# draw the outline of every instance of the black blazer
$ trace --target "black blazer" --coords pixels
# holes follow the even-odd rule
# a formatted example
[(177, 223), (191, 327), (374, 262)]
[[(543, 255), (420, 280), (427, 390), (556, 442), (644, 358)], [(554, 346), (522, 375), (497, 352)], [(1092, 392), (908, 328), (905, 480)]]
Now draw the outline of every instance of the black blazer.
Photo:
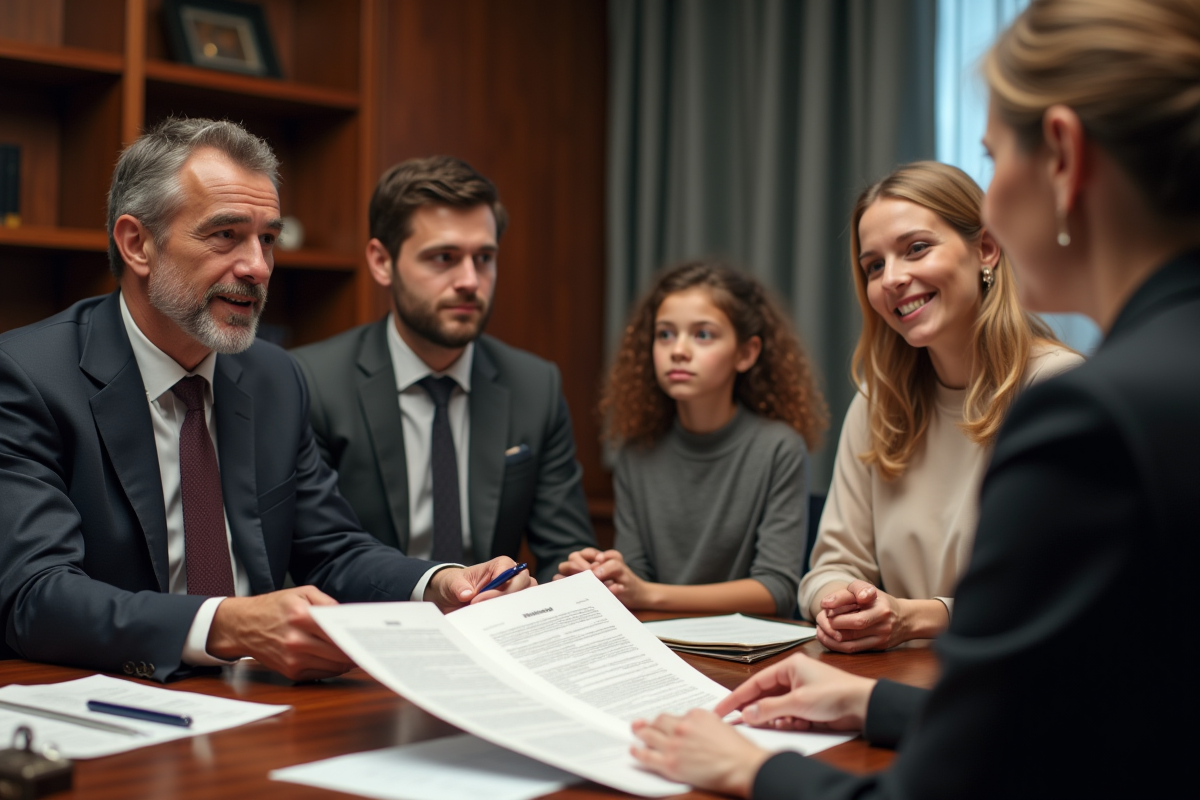
[[(1016, 403), (1000, 435), (982, 490), (980, 522), (972, 559), (959, 588), (950, 629), (937, 641), (945, 672), (901, 742), (901, 752), (890, 771), (873, 776), (852, 776), (796, 755), (775, 756), (759, 771), (754, 798), (912, 797), (917, 798), (1156, 797), (1195, 783), (1196, 719), (1200, 696), (1194, 676), (1198, 649), (1195, 619), (1200, 453), (1200, 251), (1177, 258), (1151, 277), (1128, 301), (1095, 357), (1077, 369), (1032, 388)], [(911, 701), (910, 692), (895, 694), (898, 702)]]
[[(5, 656), (119, 672), (128, 663), (154, 665), (153, 676), (162, 681), (181, 668), (182, 644), (203, 597), (169, 594), (166, 520), (156, 449), (144, 385), (121, 318), (117, 293), (80, 302), (50, 319), (0, 336), (0, 614), (4, 622)], [(222, 490), (236, 556), (245, 567), (254, 594), (280, 589), (289, 570), (298, 583), (312, 583), (341, 601), (406, 599), (430, 563), (404, 557), (363, 532), (336, 488), (336, 476), (321, 461), (308, 423), (306, 386), (292, 358), (274, 345), (258, 342), (239, 356), (217, 356), (213, 390)]]
[[(468, 474), (470, 532), (476, 558), (481, 561), (503, 555), (516, 558), (524, 534), (537, 561), (537, 579), (547, 581), (570, 552), (595, 544), (581, 484), (582, 469), (576, 460), (571, 422), (556, 366), (486, 335), (476, 340), (468, 405), (471, 422)], [(339, 476), (339, 487), (368, 531), (387, 544), (406, 550), (409, 536), (409, 505), (407, 467), (395, 376), (387, 341), (388, 317), (293, 352), (307, 379), (312, 398), (311, 420), (322, 455)], [(506, 450), (523, 446), (521, 450), (506, 457)]]

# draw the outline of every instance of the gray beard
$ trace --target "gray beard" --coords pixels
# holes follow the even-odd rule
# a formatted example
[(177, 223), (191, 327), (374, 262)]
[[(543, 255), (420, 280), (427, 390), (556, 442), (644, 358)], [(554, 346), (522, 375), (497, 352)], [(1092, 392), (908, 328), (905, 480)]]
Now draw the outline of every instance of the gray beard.
[[(223, 354), (241, 353), (250, 347), (255, 340), (258, 322), (267, 299), (267, 290), (260, 284), (218, 284), (209, 288), (200, 303), (193, 303), (189, 297), (189, 288), (176, 264), (160, 256), (158, 268), (151, 276), (148, 286), (148, 299), (152, 306), (174, 322), (188, 335), (210, 350)], [(259, 301), (248, 316), (231, 314), (223, 321), (228, 327), (222, 327), (208, 306), (216, 295), (243, 297)]]

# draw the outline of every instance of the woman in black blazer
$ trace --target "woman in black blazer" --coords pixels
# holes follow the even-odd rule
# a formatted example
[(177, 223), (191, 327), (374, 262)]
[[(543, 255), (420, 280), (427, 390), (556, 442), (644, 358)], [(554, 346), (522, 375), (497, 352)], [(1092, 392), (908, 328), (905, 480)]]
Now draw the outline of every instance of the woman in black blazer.
[(988, 55), (984, 68), (992, 93), (986, 144), (996, 164), (985, 207), (986, 223), (1014, 263), (1023, 303), (1036, 312), (1085, 312), (1107, 333), (1099, 352), (1084, 366), (1029, 390), (1015, 405), (999, 437), (982, 492), (980, 522), (971, 563), (957, 591), (955, 616), (937, 645), (944, 675), (932, 692), (858, 678), (798, 655), (748, 681), (716, 708), (719, 715), (740, 707), (751, 725), (864, 727), (872, 741), (901, 741), (901, 752), (889, 772), (856, 777), (790, 752), (769, 757), (707, 711), (636, 724), (638, 760), (667, 777), (745, 797), (1152, 797), (1194, 783), (1198, 699), (1194, 591), (1200, 531), (1200, 190), (1200, 3), (1195, 0), (1034, 0)]

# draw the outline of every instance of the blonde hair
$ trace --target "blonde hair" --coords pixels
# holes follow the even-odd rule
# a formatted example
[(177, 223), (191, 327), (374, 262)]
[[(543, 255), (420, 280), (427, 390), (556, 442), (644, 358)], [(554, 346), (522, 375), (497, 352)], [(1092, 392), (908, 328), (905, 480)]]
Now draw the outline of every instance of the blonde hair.
[(1154, 212), (1168, 219), (1185, 219), (1200, 213), (1200, 197), (1194, 184), (1200, 173), (1200, 3), (1195, 0), (1034, 0), (984, 57), (983, 70), (1000, 117), (1014, 129), (1024, 150), (1032, 150), (1043, 142), (1042, 119), (1047, 108), (1060, 103), (1074, 109), (1088, 135), (1106, 150), (1129, 174)]
[[(866, 463), (875, 466), (886, 480), (901, 476), (920, 446), (932, 416), (937, 378), (927, 349), (910, 346), (868, 303), (866, 275), (859, 265), (861, 250), (858, 225), (866, 209), (882, 198), (910, 201), (939, 215), (969, 244), (976, 244), (983, 232), (981, 213), (983, 192), (965, 172), (946, 164), (924, 161), (905, 165), (862, 191), (854, 207), (850, 227), (852, 269), (864, 324), (852, 359), (852, 378), (868, 400), (872, 449), (858, 456)], [(962, 428), (971, 440), (982, 445), (991, 444), (1019, 390), (1033, 344), (1057, 341), (1046, 324), (1020, 309), (1011, 270), (1004, 255), (993, 269), (994, 283), (982, 296), (970, 343), (972, 359)]]

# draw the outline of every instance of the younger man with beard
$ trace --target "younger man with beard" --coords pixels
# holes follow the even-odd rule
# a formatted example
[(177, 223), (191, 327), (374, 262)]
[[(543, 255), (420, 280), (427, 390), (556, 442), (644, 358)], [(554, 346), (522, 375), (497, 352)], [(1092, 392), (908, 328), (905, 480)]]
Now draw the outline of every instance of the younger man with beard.
[(493, 184), (459, 159), (444, 156), (410, 160), (392, 167), (381, 177), (370, 202), (370, 240), (365, 254), (374, 279), (391, 291), (393, 310), (389, 317), (295, 351), (312, 395), (311, 419), (323, 457), (339, 474), (339, 488), (370, 533), (414, 557), (466, 563), (503, 555), (516, 558), (525, 533), (541, 580), (548, 580), (572, 551), (594, 544), (575, 455), (571, 424), (556, 366), (481, 333), (489, 317), (496, 278), (498, 243), (508, 219)]
[[(336, 477), (320, 459), (307, 418), (306, 387), (293, 360), (277, 347), (253, 340), (273, 267), (273, 244), (280, 227), (275, 156), (267, 145), (232, 122), (170, 118), (142, 136), (120, 155), (108, 198), (109, 258), (120, 289), (110, 295), (84, 300), (45, 321), (0, 335), (0, 622), (4, 626), (0, 658), (18, 657), (165, 680), (198, 665), (217, 665), (247, 655), (296, 680), (336, 675), (354, 666), (312, 620), (310, 606), (362, 600), (429, 600), (448, 610), (495, 594), (476, 592), (513, 563), (507, 558), (464, 570), (406, 557), (364, 533), (335, 487)], [(503, 587), (505, 594), (530, 584), (520, 574)], [(286, 572), (304, 586), (281, 590)]]

